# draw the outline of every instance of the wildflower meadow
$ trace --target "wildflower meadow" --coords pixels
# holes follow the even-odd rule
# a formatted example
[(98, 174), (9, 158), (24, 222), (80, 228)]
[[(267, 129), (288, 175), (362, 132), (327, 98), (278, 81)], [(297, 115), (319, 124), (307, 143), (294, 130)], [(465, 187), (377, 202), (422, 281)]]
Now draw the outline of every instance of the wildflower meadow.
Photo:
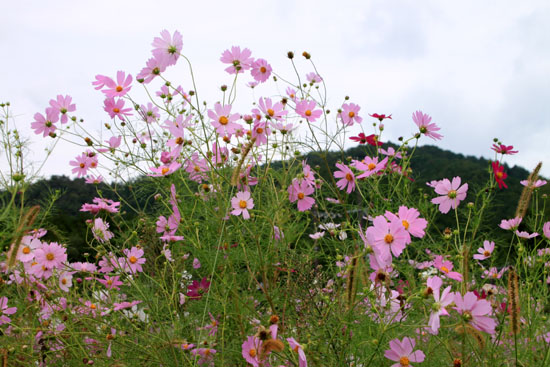
[[(292, 75), (281, 75), (269, 62), (242, 45), (220, 50), (219, 67), (226, 71), (226, 79), (217, 86), (218, 100), (204, 101), (180, 32), (164, 30), (153, 38), (150, 57), (138, 73), (122, 70), (113, 75), (97, 74), (90, 84), (105, 100), (96, 110), (106, 122), (95, 132), (69, 92), (52, 97), (30, 122), (15, 117), (16, 101), (0, 103), (0, 154), (7, 164), (1, 174), (0, 241), (0, 366), (319, 366), (550, 366), (550, 215), (540, 188), (548, 183), (539, 176), (540, 164), (532, 171), (515, 203), (515, 217), (503, 217), (493, 200), (509, 187), (504, 163), (509, 155), (520, 154), (509, 142), (487, 141), (487, 149), (495, 156), (486, 170), (482, 185), (474, 184), (455, 174), (420, 183), (411, 166), (419, 142), (436, 142), (445, 138), (444, 125), (428, 111), (411, 111), (399, 142), (385, 142), (384, 131), (396, 128), (390, 111), (367, 111), (362, 102), (343, 95), (337, 104), (328, 106), (325, 78), (338, 77), (321, 73), (309, 52), (281, 52), (281, 58), (291, 66)], [(42, 205), (29, 205), (25, 193), (40, 172), (28, 163), (27, 153), (38, 138), (51, 145), (42, 158), (67, 143), (81, 147), (81, 153), (60, 162), (97, 191), (93, 201), (78, 203), (87, 218), (82, 237), (88, 246), (85, 253), (71, 254), (71, 244), (49, 219), (56, 209), (56, 196), (45, 193)], [(166, 78), (167, 71), (176, 68), (186, 74), (187, 84)], [(355, 160), (344, 153), (349, 146), (359, 146), (364, 157)], [(15, 124), (31, 126), (35, 136), (22, 136)], [(312, 151), (324, 162), (314, 165), (304, 157)], [(270, 85), (270, 94), (257, 95), (259, 85)], [(337, 163), (328, 162), (328, 153), (339, 155)], [(496, 217), (500, 225), (489, 225), (488, 217)], [(352, 135), (349, 128), (359, 126), (362, 132)]]

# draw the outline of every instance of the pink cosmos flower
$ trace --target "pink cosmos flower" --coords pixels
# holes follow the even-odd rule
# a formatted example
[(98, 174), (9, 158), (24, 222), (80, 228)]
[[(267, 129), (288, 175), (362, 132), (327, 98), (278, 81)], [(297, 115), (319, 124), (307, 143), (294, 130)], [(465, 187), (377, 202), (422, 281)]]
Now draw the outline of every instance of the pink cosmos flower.
[(309, 195), (313, 194), (314, 189), (305, 179), (300, 181), (295, 179), (292, 183), (287, 190), (289, 194), (289, 201), (292, 203), (297, 201), (297, 206), (299, 211), (304, 211), (308, 210), (312, 207), (315, 202), (314, 198), (311, 198)]
[(445, 277), (456, 280), (460, 282), (462, 281), (462, 276), (461, 274), (457, 272), (453, 272), (452, 270), (454, 266), (450, 261), (444, 260), (442, 255), (439, 255), (434, 258), (433, 265), (439, 270), (440, 270)]
[[(427, 226), (428, 222), (423, 218), (419, 218), (420, 213), (417, 209), (413, 208), (408, 208), (405, 206), (400, 206), (397, 215), (394, 214), (388, 211), (386, 211), (385, 215), (390, 221), (397, 220), (401, 221), (402, 224), (407, 233), (415, 237), (420, 238), (424, 237), (425, 233), (424, 230)], [(406, 244), (408, 244), (412, 241), (409, 235)]]
[(204, 158), (201, 159), (198, 153), (194, 152), (191, 157), (185, 161), (185, 171), (189, 173), (189, 178), (194, 181), (200, 183), (207, 178), (205, 172), (209, 171), (208, 161)]
[(352, 165), (358, 170), (363, 171), (363, 173), (358, 176), (357, 175), (357, 179), (361, 179), (370, 176), (379, 172), (384, 169), (387, 163), (388, 159), (386, 156), (382, 161), (378, 162), (378, 157), (373, 158), (366, 156), (363, 160), (359, 161), (356, 160), (352, 161)]
[(119, 99), (115, 101), (114, 98), (108, 98), (104, 100), (104, 109), (109, 115), (112, 118), (118, 117), (120, 120), (124, 120), (124, 116), (131, 116), (132, 108), (124, 108), (125, 103), (123, 99)]
[(394, 270), (392, 264), (392, 257), (390, 256), (384, 257), (386, 258), (380, 257), (376, 252), (369, 254), (369, 264), (373, 271), (369, 276), (369, 278), (372, 282), (377, 283), (385, 286), (390, 279)]
[(519, 226), (522, 221), (522, 219), (521, 217), (517, 217), (512, 219), (506, 220), (503, 219), (499, 225), (500, 228), (507, 230), (516, 230)]
[(86, 176), (85, 184), (98, 184), (103, 182), (104, 180), (102, 176), (100, 174), (99, 176), (89, 175), (90, 176)]
[(155, 37), (152, 43), (153, 48), (152, 52), (154, 57), (162, 60), (166, 60), (166, 64), (167, 66), (176, 64), (181, 52), (183, 45), (183, 39), (181, 34), (179, 31), (175, 31), (172, 37), (167, 30), (164, 30), (160, 33), (161, 37)]
[(230, 214), (237, 216), (242, 214), (243, 219), (250, 219), (250, 214), (248, 213), (248, 209), (252, 209), (254, 206), (253, 200), (251, 197), (250, 192), (246, 191), (241, 191), (236, 194), (236, 196), (231, 199), (231, 202), (233, 209)]
[(52, 108), (46, 108), (46, 117), (39, 113), (36, 113), (34, 116), (35, 121), (31, 123), (31, 128), (34, 130), (35, 134), (40, 134), (42, 133), (44, 137), (48, 136), (54, 133), (57, 127), (54, 125), (59, 119), (59, 112)]
[(124, 264), (129, 270), (130, 274), (135, 274), (143, 271), (142, 265), (147, 261), (143, 258), (144, 252), (143, 248), (133, 247), (130, 250), (126, 249), (123, 251), (126, 256)]
[(532, 233), (531, 234), (525, 231), (522, 231), (516, 230), (515, 233), (518, 237), (522, 238), (529, 239), (539, 236), (539, 233), (536, 232)]
[(432, 199), (431, 202), (439, 205), (440, 212), (444, 214), (448, 213), (451, 208), (456, 209), (459, 203), (466, 198), (466, 193), (468, 189), (468, 184), (460, 185), (461, 181), (461, 177), (454, 177), (451, 183), (448, 179), (444, 179), (438, 182), (435, 188), (435, 192), (441, 196)]
[(213, 360), (214, 356), (217, 352), (215, 349), (209, 348), (196, 348), (192, 350), (191, 349), (190, 353), (195, 356), (199, 356), (199, 360), (196, 362), (200, 365), (208, 364), (209, 366), (213, 366), (214, 364)]
[(440, 140), (443, 136), (435, 132), (441, 129), (434, 123), (430, 123), (432, 119), (430, 116), (420, 111), (416, 111), (412, 116), (413, 120), (419, 128), (420, 132), (421, 133), (435, 140)]
[(302, 168), (303, 180), (304, 180), (311, 186), (315, 186), (315, 173), (307, 163), (305, 159), (302, 162)]
[[(545, 180), (537, 180), (531, 185), (533, 188), (537, 188), (547, 184), (547, 181)], [(520, 184), (524, 186), (528, 186), (529, 185), (529, 181), (527, 180), (524, 180), (520, 181)]]
[(234, 122), (240, 118), (239, 113), (231, 114), (231, 110), (232, 106), (228, 104), (229, 105), (222, 106), (219, 102), (214, 105), (214, 110), (208, 110), (208, 115), (212, 120), (209, 122), (216, 128), (216, 132), (221, 135), (226, 135), (230, 136), (236, 132), (236, 131), (242, 127), (238, 124)]
[(58, 277), (59, 278), (59, 282), (58, 282), (60, 289), (64, 291), (65, 292), (69, 292), (69, 289), (72, 285), (73, 272), (61, 272)]
[(306, 367), (308, 366), (306, 356), (302, 346), (292, 337), (286, 339), (289, 344), (289, 346), (293, 351), (298, 353), (299, 363), (299, 367)]
[(58, 94), (56, 100), (52, 99), (49, 103), (56, 113), (60, 113), (61, 117), (60, 123), (64, 124), (68, 122), (67, 112), (75, 112), (76, 108), (75, 104), (71, 104), (72, 100), (71, 96), (67, 95), (64, 97)]
[(151, 58), (147, 61), (146, 65), (135, 78), (139, 82), (147, 84), (151, 82), (155, 78), (163, 72), (165, 71), (168, 63), (168, 57), (162, 57), (158, 56), (158, 57)]
[(513, 148), (513, 146), (508, 146), (501, 144), (498, 145), (494, 143), (491, 149), (498, 153), (502, 154), (506, 154), (511, 155), (518, 153), (518, 151), (514, 151)]
[(543, 233), (546, 238), (550, 240), (550, 221), (548, 222), (546, 222), (543, 226)]
[(104, 153), (109, 151), (113, 153), (114, 153), (116, 148), (120, 146), (122, 140), (122, 136), (118, 135), (120, 136), (113, 136), (108, 140), (104, 141), (109, 145), (109, 148), (102, 148), (98, 149), (97, 148), (98, 152)]
[(95, 239), (102, 243), (104, 243), (109, 240), (113, 237), (113, 233), (108, 230), (109, 226), (109, 223), (105, 222), (104, 222), (102, 218), (96, 218), (94, 221), (92, 232)]
[(373, 250), (382, 258), (390, 258), (392, 253), (396, 258), (402, 253), (406, 246), (408, 235), (400, 220), (394, 220), (389, 223), (383, 215), (379, 215), (373, 219), (373, 226), (366, 229), (366, 235), (369, 243), (373, 246)]
[(122, 97), (130, 91), (133, 78), (130, 74), (126, 75), (125, 71), (117, 71), (117, 78), (116, 82), (110, 78), (104, 79), (104, 83), (107, 88), (101, 91), (109, 98)]
[(507, 269), (507, 267), (502, 268), (500, 271), (495, 267), (490, 267), (490, 269), (488, 270), (484, 270), (483, 275), (482, 273), (481, 278), (486, 279), (486, 278), (493, 279), (500, 279), (503, 275), (504, 273)]
[(248, 336), (247, 340), (244, 341), (242, 345), (242, 355), (245, 360), (250, 364), (255, 367), (259, 367), (262, 362), (259, 358), (261, 351), (263, 342), (255, 336)]
[(284, 106), (280, 101), (274, 104), (270, 98), (263, 98), (263, 97), (259, 99), (259, 105), (258, 103), (259, 108), (263, 113), (267, 119), (273, 119), (279, 121), (283, 121), (283, 116), (287, 115), (288, 111), (284, 110)]
[(322, 115), (323, 111), (320, 109), (315, 110), (316, 104), (314, 101), (302, 100), (304, 101), (297, 102), (295, 110), (297, 114), (304, 118), (309, 122), (314, 122)]
[(269, 77), (270, 76), (272, 71), (272, 67), (270, 65), (266, 60), (260, 58), (255, 60), (252, 64), (251, 70), (251, 74), (255, 80), (262, 83), (266, 81)]
[(471, 326), (480, 331), (494, 334), (496, 325), (496, 321), (489, 316), (492, 312), (492, 306), (486, 299), (478, 299), (474, 292), (467, 292), (463, 298), (459, 292), (455, 293), (454, 301), (456, 305), (455, 309), (462, 315), (465, 321), (471, 324)]
[(432, 305), (432, 312), (430, 316), (428, 324), (430, 327), (433, 333), (437, 334), (440, 327), (440, 315), (448, 316), (449, 315), (445, 307), (452, 303), (454, 300), (454, 295), (451, 291), (451, 286), (447, 286), (443, 291), (440, 296), (440, 288), (436, 288), (433, 290), (434, 302)]
[(145, 122), (150, 123), (157, 121), (160, 116), (158, 107), (154, 106), (150, 101), (146, 106), (142, 104), (140, 108), (139, 112)]
[(150, 167), (150, 170), (153, 171), (153, 174), (148, 174), (149, 176), (156, 177), (160, 177), (169, 175), (173, 173), (179, 169), (182, 165), (182, 164), (176, 161), (173, 161), (170, 165), (166, 165), (157, 167)]
[(291, 100), (296, 102), (296, 90), (290, 87), (287, 87), (285, 91), (285, 92)]
[(102, 89), (110, 78), (106, 76), (97, 74), (95, 77), (96, 80), (91, 84), (94, 86), (94, 89), (98, 90)]
[(234, 46), (229, 50), (225, 50), (219, 60), (223, 63), (229, 64), (231, 65), (224, 70), (230, 74), (242, 73), (245, 70), (249, 70), (254, 60), (251, 56), (251, 52), (248, 48), (244, 48), (241, 52), (240, 46)]
[(105, 274), (104, 279), (97, 279), (97, 281), (104, 285), (107, 289), (109, 289), (120, 290), (119, 286), (124, 284), (123, 282), (119, 280), (121, 276), (115, 275), (117, 276), (110, 276), (106, 275)]
[(409, 362), (416, 362), (420, 363), (424, 361), (426, 355), (420, 350), (413, 351), (416, 343), (414, 339), (408, 337), (404, 337), (401, 342), (397, 337), (389, 342), (390, 349), (385, 351), (384, 356), (389, 359), (398, 363), (393, 364), (391, 367), (405, 367), (412, 366)]
[(358, 115), (360, 108), (360, 106), (353, 103), (348, 104), (346, 103), (342, 105), (342, 110), (339, 115), (339, 116), (342, 121), (343, 125), (350, 126), (354, 124), (354, 122), (358, 124), (362, 122), (362, 118)]
[(309, 82), (313, 84), (322, 82), (322, 77), (318, 74), (314, 72), (309, 72), (311, 73), (306, 74), (306, 78)]
[(21, 241), (16, 257), (16, 259), (24, 263), (28, 262), (34, 259), (35, 253), (34, 255), (34, 250), (43, 247), (42, 243), (39, 239), (28, 236), (24, 236)]
[(12, 321), (11, 320), (8, 316), (5, 315), (10, 315), (14, 314), (17, 310), (17, 307), (8, 307), (8, 298), (4, 296), (0, 298), (0, 325), (6, 324)]
[(494, 242), (485, 240), (483, 243), (483, 247), (478, 248), (478, 254), (473, 255), (473, 258), (479, 260), (484, 260), (490, 257), (492, 253), (494, 250), (495, 244)]
[(389, 157), (393, 157), (401, 159), (402, 158), (403, 158), (401, 153), (399, 152), (396, 153), (395, 149), (392, 147), (388, 147), (388, 149), (386, 150), (382, 148), (378, 149), (380, 153)]
[(40, 248), (35, 250), (35, 260), (38, 264), (38, 266), (48, 269), (60, 268), (62, 264), (67, 262), (67, 256), (66, 249), (57, 243), (53, 242), (49, 244), (45, 244)]
[(349, 167), (345, 165), (340, 163), (336, 163), (336, 167), (340, 170), (334, 172), (334, 177), (341, 179), (336, 182), (338, 189), (343, 190), (347, 187), (346, 191), (348, 194), (355, 190), (355, 176), (352, 171)]
[(267, 136), (271, 135), (271, 130), (267, 124), (267, 122), (256, 122), (253, 127), (251, 133), (252, 138), (256, 138), (255, 144), (256, 146), (260, 146), (264, 144), (267, 144)]
[(95, 215), (99, 213), (99, 211), (103, 210), (111, 213), (115, 213), (119, 211), (120, 202), (116, 202), (110, 199), (100, 198), (97, 197), (93, 199), (93, 204), (86, 203), (82, 205), (81, 211), (88, 211)]

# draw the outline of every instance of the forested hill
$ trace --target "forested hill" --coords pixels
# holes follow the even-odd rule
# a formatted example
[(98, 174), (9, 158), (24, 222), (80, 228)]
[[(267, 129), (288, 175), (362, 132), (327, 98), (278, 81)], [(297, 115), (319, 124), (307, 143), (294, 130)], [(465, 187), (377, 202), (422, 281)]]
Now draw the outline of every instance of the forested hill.
[[(117, 198), (105, 184), (95, 185), (85, 184), (83, 179), (70, 179), (65, 176), (52, 176), (51, 178), (39, 181), (31, 185), (25, 193), (25, 199), (28, 206), (37, 204), (44, 208), (51, 201), (52, 195), (57, 196), (52, 211), (45, 226), (54, 230), (57, 238), (71, 244), (72, 257), (79, 257), (79, 253), (86, 247), (83, 234), (86, 230), (85, 220), (91, 218), (90, 214), (79, 212), (83, 203), (91, 203), (93, 198), (97, 196), (97, 190), (101, 190), (104, 197), (115, 199)], [(433, 146), (422, 146), (416, 148), (411, 164), (412, 170), (411, 176), (417, 186), (428, 189), (424, 184), (429, 181), (459, 176), (472, 187), (482, 187), (487, 181), (490, 174), (490, 161), (472, 156), (465, 156)], [(529, 173), (526, 169), (517, 166), (511, 167), (505, 165), (505, 171), (508, 175), (506, 182), (510, 188), (500, 190), (495, 200), (499, 213), (499, 218), (513, 218), (519, 196), (523, 187), (518, 181), (528, 178)], [(139, 178), (129, 185), (118, 185), (117, 193), (130, 203), (134, 202), (139, 207), (145, 207), (136, 202), (149, 200), (154, 193), (147, 192), (149, 185), (140, 185), (139, 181), (146, 178)], [(344, 154), (329, 152), (326, 158), (329, 166), (333, 167), (338, 160), (363, 159), (367, 153), (372, 154), (372, 147), (358, 146), (347, 150)], [(326, 166), (321, 153), (310, 153), (304, 157), (312, 167), (319, 165), (321, 175), (327, 175)], [(542, 188), (542, 192), (549, 193), (550, 189), (548, 185)], [(133, 214), (128, 210), (128, 215)]]

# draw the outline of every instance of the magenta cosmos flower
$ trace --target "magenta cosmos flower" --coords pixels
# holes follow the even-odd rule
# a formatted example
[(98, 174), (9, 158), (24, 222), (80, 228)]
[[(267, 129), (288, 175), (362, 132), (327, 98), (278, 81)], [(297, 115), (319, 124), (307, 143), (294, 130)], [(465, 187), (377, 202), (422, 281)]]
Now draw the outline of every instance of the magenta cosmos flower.
[(456, 209), (459, 203), (466, 198), (466, 193), (468, 189), (468, 184), (460, 185), (461, 181), (461, 177), (454, 177), (451, 183), (448, 179), (444, 179), (438, 182), (435, 187), (435, 192), (440, 195), (442, 195), (431, 200), (432, 203), (439, 205), (440, 212), (444, 214), (448, 213), (451, 208)]
[(307, 120), (309, 122), (313, 122), (317, 120), (322, 114), (322, 110), (320, 109), (315, 110), (316, 104), (314, 101), (303, 100), (296, 104), (296, 113)]
[(490, 257), (492, 253), (494, 250), (495, 244), (494, 242), (485, 240), (483, 244), (483, 247), (478, 248), (478, 254), (473, 255), (473, 258), (479, 260), (484, 260)]
[(14, 314), (17, 310), (17, 308), (15, 307), (8, 307), (8, 298), (4, 296), (5, 297), (0, 297), (0, 325), (8, 323), (12, 320), (7, 316), (5, 315), (10, 315)]
[(357, 179), (361, 179), (370, 176), (379, 172), (385, 168), (388, 158), (384, 158), (382, 161), (378, 162), (378, 157), (373, 158), (366, 156), (363, 160), (359, 161), (355, 160), (352, 163), (357, 170), (363, 171), (363, 173), (358, 176), (357, 175)]
[(125, 103), (123, 99), (114, 100), (114, 98), (107, 98), (104, 102), (104, 109), (109, 115), (112, 118), (118, 117), (120, 120), (124, 120), (124, 116), (131, 116), (132, 108), (124, 108)]
[(250, 192), (246, 191), (242, 192), (238, 192), (235, 197), (231, 198), (231, 202), (233, 209), (230, 214), (237, 216), (242, 214), (243, 219), (249, 219), (250, 215), (247, 209), (252, 209), (254, 206), (253, 200), (251, 197)]
[(351, 104), (343, 104), (339, 117), (344, 125), (349, 126), (353, 125), (354, 123), (358, 123), (358, 124), (362, 122), (362, 118), (358, 115), (360, 108), (360, 106), (353, 103), (349, 103)]
[(251, 56), (251, 52), (248, 48), (244, 48), (241, 52), (240, 46), (234, 46), (229, 50), (225, 50), (219, 60), (223, 63), (229, 64), (231, 65), (224, 70), (230, 74), (242, 73), (245, 70), (249, 70), (254, 60)]
[(47, 136), (54, 133), (56, 129), (55, 123), (59, 120), (59, 113), (53, 108), (46, 108), (46, 117), (40, 113), (36, 113), (34, 116), (35, 121), (31, 123), (31, 128), (34, 130), (35, 134), (43, 134), (43, 138)]
[(315, 202), (315, 200), (309, 196), (314, 192), (314, 188), (304, 179), (300, 181), (295, 179), (292, 183), (287, 190), (289, 194), (289, 201), (292, 203), (297, 201), (297, 206), (299, 211), (304, 211), (308, 210), (312, 207)]
[(178, 170), (181, 166), (181, 163), (177, 162), (178, 161), (174, 161), (169, 165), (165, 165), (157, 167), (150, 167), (150, 170), (154, 172), (153, 173), (148, 175), (153, 177), (157, 177), (166, 176), (171, 174)]
[(398, 363), (393, 364), (391, 367), (405, 367), (412, 366), (409, 362), (415, 362), (419, 363), (423, 362), (425, 358), (425, 354), (421, 350), (413, 351), (415, 344), (415, 340), (411, 338), (406, 337), (405, 336), (401, 342), (398, 338), (394, 339), (389, 342), (390, 349), (385, 351), (384, 356), (389, 359)]
[(204, 277), (200, 282), (196, 280), (193, 280), (192, 284), (188, 286), (187, 298), (198, 300), (201, 299), (203, 294), (208, 292), (211, 283), (208, 281), (206, 277)]
[(463, 298), (459, 292), (455, 293), (454, 301), (456, 305), (455, 309), (463, 316), (464, 321), (470, 323), (475, 329), (492, 334), (495, 332), (496, 322), (489, 316), (492, 311), (492, 306), (486, 299), (478, 299), (474, 292), (467, 292)]
[(125, 264), (129, 272), (133, 274), (144, 271), (141, 265), (147, 261), (143, 258), (144, 252), (143, 248), (133, 247), (129, 250), (124, 248), (124, 254), (126, 255)]
[(380, 215), (373, 219), (373, 226), (366, 229), (366, 235), (369, 243), (373, 246), (373, 250), (382, 258), (390, 258), (392, 253), (396, 258), (402, 253), (406, 246), (406, 242), (409, 235), (399, 220), (394, 220), (389, 223), (383, 215)]
[(61, 115), (61, 123), (64, 124), (68, 122), (67, 112), (75, 112), (76, 108), (75, 104), (72, 104), (72, 97), (67, 95), (64, 97), (58, 94), (56, 100), (52, 99), (49, 103), (54, 110)]
[(336, 167), (340, 170), (335, 172), (334, 173), (334, 177), (341, 179), (336, 182), (337, 187), (341, 190), (347, 189), (346, 191), (348, 194), (355, 190), (355, 177), (352, 171), (349, 167), (345, 165), (340, 163), (336, 163)]
[(508, 187), (504, 181), (507, 177), (507, 175), (504, 171), (504, 166), (500, 165), (499, 161), (497, 161), (491, 163), (493, 169), (495, 181), (498, 183), (499, 189), (501, 189), (503, 185), (505, 188), (509, 188)]
[(179, 58), (181, 51), (183, 47), (183, 39), (181, 34), (178, 30), (174, 32), (173, 37), (167, 30), (163, 30), (160, 35), (162, 37), (155, 37), (152, 43), (153, 48), (152, 52), (154, 57), (166, 61), (167, 66), (176, 64), (178, 58)]
[(151, 82), (155, 78), (165, 71), (168, 65), (168, 61), (166, 57), (153, 57), (146, 62), (146, 66), (142, 69), (136, 77), (138, 82), (147, 84)]
[(263, 112), (267, 119), (273, 119), (279, 121), (283, 121), (283, 116), (287, 115), (288, 111), (284, 110), (284, 106), (280, 101), (274, 104), (270, 98), (263, 98), (263, 97), (259, 99), (259, 109)]
[(513, 148), (513, 146), (508, 146), (501, 144), (498, 145), (494, 143), (491, 149), (498, 153), (502, 154), (506, 154), (511, 155), (518, 153), (518, 151), (514, 151)]
[(222, 106), (219, 102), (214, 105), (214, 110), (209, 110), (208, 115), (212, 120), (209, 122), (216, 128), (216, 132), (221, 135), (231, 135), (233, 134), (242, 127), (238, 124), (234, 122), (240, 118), (239, 113), (231, 114), (231, 110), (232, 106), (228, 105)]
[(416, 111), (412, 116), (413, 120), (419, 128), (419, 132), (435, 140), (440, 140), (443, 136), (435, 132), (441, 129), (434, 123), (430, 123), (432, 119), (430, 116), (420, 111)]

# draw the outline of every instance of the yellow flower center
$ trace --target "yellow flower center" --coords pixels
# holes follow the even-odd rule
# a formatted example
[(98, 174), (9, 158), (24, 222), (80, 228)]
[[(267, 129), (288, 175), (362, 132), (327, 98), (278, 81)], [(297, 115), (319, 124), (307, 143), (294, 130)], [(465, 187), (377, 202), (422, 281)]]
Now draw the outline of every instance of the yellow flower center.
[(95, 309), (98, 307), (94, 304), (91, 304), (90, 307), (91, 309)]
[(219, 117), (219, 123), (223, 125), (225, 125), (229, 122), (227, 117), (226, 116), (223, 116)]
[(161, 171), (162, 175), (165, 175), (169, 170), (169, 168), (167, 167), (163, 167)]
[(200, 167), (197, 165), (195, 165), (193, 169), (194, 169), (195, 172), (200, 172)]
[(260, 127), (261, 128), (257, 128), (256, 130), (257, 134), (262, 134), (264, 130), (264, 129)]
[(349, 118), (353, 118), (355, 115), (356, 114), (352, 111), (351, 110), (348, 114)]
[(244, 200), (240, 200), (239, 205), (239, 207), (243, 209), (247, 207), (247, 202)]
[(352, 181), (353, 181), (353, 175), (349, 173), (347, 173), (345, 177), (347, 179), (345, 180)]
[(409, 360), (409, 358), (405, 356), (401, 357), (399, 361), (402, 367), (403, 366), (408, 366), (410, 365)]
[(266, 73), (267, 69), (263, 66), (261, 67), (260, 68), (260, 72), (262, 73)]
[(113, 282), (110, 278), (109, 281), (108, 279), (106, 283), (109, 285), (112, 285), (113, 283)]
[(120, 109), (119, 108), (115, 108), (114, 107), (113, 112), (118, 113), (120, 112)]
[(22, 250), (23, 254), (29, 254), (31, 251), (29, 247), (27, 246), (25, 246)]
[(456, 198), (457, 194), (456, 190), (450, 190), (447, 195), (448, 197), (452, 199)]
[(392, 234), (386, 234), (384, 238), (384, 240), (387, 244), (391, 244), (393, 242), (394, 238)]
[(304, 199), (305, 196), (304, 193), (300, 192), (300, 194), (299, 192), (297, 196), (300, 200)]
[(490, 252), (486, 250), (487, 251), (484, 251), (483, 255), (486, 257), (488, 257), (492, 254)]
[(67, 283), (66, 277), (65, 279), (64, 277), (61, 281), (62, 284), (66, 285)]
[(503, 172), (497, 172), (496, 175), (499, 179), (502, 179), (503, 175)]
[(130, 263), (135, 264), (137, 262), (137, 258), (135, 256), (131, 256), (129, 259)]
[(49, 261), (53, 261), (55, 257), (54, 256), (52, 253), (48, 253), (46, 256), (46, 259)]
[(305, 115), (309, 117), (309, 115), (310, 117), (312, 113), (311, 110), (306, 110), (305, 113)]
[(207, 356), (209, 356), (211, 353), (210, 349), (206, 348), (204, 351), (204, 355)]
[(179, 137), (175, 140), (176, 144), (181, 145), (182, 145), (184, 141), (182, 137)]
[(410, 225), (408, 221), (406, 220), (402, 220), (402, 224), (404, 228), (408, 230), (408, 229)]
[(268, 109), (267, 112), (269, 116), (273, 117), (274, 115), (274, 110), (272, 109)]
[(369, 163), (368, 165), (368, 169), (370, 170), (374, 170), (376, 168), (376, 164), (372, 163)]
[(257, 355), (256, 349), (253, 348), (249, 350), (249, 356), (253, 358)]
[(449, 273), (449, 269), (447, 267), (443, 266), (442, 265), (441, 270), (444, 271), (442, 272)]
[(84, 163), (80, 163), (79, 166), (80, 168), (84, 168), (85, 166), (85, 164)]
[(121, 92), (123, 89), (123, 87), (119, 85), (119, 86), (116, 87), (116, 91), (119, 92)]

